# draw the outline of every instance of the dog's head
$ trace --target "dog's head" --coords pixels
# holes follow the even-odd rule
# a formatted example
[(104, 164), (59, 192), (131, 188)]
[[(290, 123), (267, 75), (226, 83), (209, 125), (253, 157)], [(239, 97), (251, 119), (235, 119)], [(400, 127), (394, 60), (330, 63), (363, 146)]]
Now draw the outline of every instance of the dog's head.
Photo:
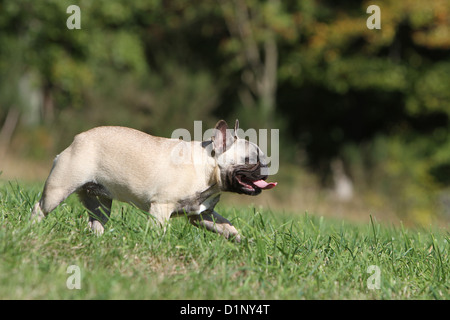
[(222, 190), (250, 195), (259, 195), (263, 189), (271, 189), (278, 183), (266, 182), (268, 170), (266, 157), (260, 148), (255, 144), (245, 139), (241, 139), (236, 134), (240, 123), (236, 120), (234, 131), (228, 128), (227, 124), (224, 120), (220, 120), (216, 125), (212, 139), (213, 154), (221, 171)]

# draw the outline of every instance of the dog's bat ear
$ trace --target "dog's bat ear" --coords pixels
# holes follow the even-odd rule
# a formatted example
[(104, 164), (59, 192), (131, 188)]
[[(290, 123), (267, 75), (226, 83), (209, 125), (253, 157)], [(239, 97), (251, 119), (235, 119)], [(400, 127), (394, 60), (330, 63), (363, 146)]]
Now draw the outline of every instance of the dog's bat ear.
[(214, 146), (214, 150), (216, 154), (220, 154), (224, 152), (231, 146), (234, 141), (234, 139), (231, 134), (227, 124), (224, 120), (221, 120), (217, 122), (212, 139)]
[(226, 121), (224, 120), (219, 120), (216, 124), (215, 129), (220, 131), (228, 129), (228, 125)]
[(237, 118), (235, 122), (234, 132), (234, 136), (235, 140), (238, 139), (237, 130), (238, 132), (239, 126), (239, 121)]

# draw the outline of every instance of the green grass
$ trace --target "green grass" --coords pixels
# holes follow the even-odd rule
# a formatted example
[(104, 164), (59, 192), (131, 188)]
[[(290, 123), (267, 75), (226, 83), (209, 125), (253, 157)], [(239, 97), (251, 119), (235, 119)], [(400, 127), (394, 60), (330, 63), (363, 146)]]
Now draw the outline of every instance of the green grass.
[[(183, 218), (172, 219), (165, 233), (158, 228), (150, 228), (146, 214), (130, 206), (117, 203), (113, 204), (113, 213), (103, 236), (97, 237), (87, 227), (87, 215), (76, 197), (71, 197), (41, 223), (33, 225), (29, 223), (30, 210), (39, 197), (40, 187), (26, 187), (16, 183), (0, 185), (0, 299), (450, 299), (449, 248), (449, 232), (440, 230), (416, 230), (399, 227), (386, 227), (367, 217), (367, 224), (361, 225), (327, 219), (304, 213), (289, 215), (249, 208), (243, 209), (226, 208), (223, 203), (217, 210), (233, 222), (243, 236), (241, 244), (230, 242), (217, 235), (194, 227)], [(66, 281), (72, 274), (66, 272), (70, 265), (79, 266), (81, 273), (81, 289), (67, 289)], [(380, 272), (380, 289), (369, 289), (367, 284), (373, 274), (367, 270), (372, 265), (378, 267)]]

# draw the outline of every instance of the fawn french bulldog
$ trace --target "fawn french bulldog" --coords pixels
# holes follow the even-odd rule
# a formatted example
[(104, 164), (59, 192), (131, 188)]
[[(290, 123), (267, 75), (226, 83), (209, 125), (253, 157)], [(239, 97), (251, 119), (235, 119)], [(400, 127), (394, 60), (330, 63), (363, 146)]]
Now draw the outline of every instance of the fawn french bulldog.
[(240, 242), (240, 235), (234, 226), (214, 210), (222, 192), (233, 192), (250, 195), (258, 195), (262, 190), (274, 188), (276, 183), (265, 181), (267, 177), (266, 157), (257, 145), (244, 139), (238, 138), (236, 133), (239, 124), (237, 119), (234, 130), (228, 129), (227, 123), (221, 119), (216, 125), (213, 136), (207, 141), (186, 141), (152, 136), (134, 129), (122, 127), (98, 127), (77, 135), (71, 145), (55, 158), (53, 166), (45, 184), (41, 199), (33, 208), (32, 219), (39, 222), (71, 194), (76, 192), (89, 213), (89, 225), (95, 233), (102, 234), (110, 213), (113, 199), (135, 205), (142, 210), (147, 211), (163, 226), (171, 216), (185, 215), (193, 225), (221, 234)]

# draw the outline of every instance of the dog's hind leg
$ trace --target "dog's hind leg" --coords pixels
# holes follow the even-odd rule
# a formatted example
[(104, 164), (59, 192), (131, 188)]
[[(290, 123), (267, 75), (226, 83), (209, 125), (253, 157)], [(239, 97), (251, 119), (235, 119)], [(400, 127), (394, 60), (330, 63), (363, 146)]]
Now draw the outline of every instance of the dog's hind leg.
[(36, 221), (40, 221), (47, 216), (48, 213), (52, 211), (71, 194), (74, 190), (61, 187), (59, 188), (49, 188), (47, 185), (40, 200), (34, 205), (31, 216), (31, 220), (34, 222)]
[(78, 166), (74, 166), (70, 147), (65, 150), (65, 151), (55, 158), (52, 168), (45, 184), (41, 199), (34, 206), (31, 217), (32, 221), (41, 221), (46, 215), (52, 211), (71, 194), (83, 185), (87, 181), (86, 176)]
[(79, 198), (83, 204), (89, 212), (89, 226), (96, 235), (101, 235), (104, 231), (104, 226), (107, 222), (111, 213), (112, 199), (105, 195), (96, 193), (92, 191), (91, 187), (87, 187), (83, 186), (81, 190), (78, 191)]
[(62, 171), (58, 166), (58, 158), (56, 158), (54, 162), (53, 167), (48, 178), (45, 184), (41, 199), (34, 205), (31, 216), (31, 220), (34, 222), (37, 221), (41, 221), (48, 213), (52, 211), (72, 193), (76, 190), (77, 186), (72, 184), (63, 178), (61, 180), (60, 176), (64, 176)]

